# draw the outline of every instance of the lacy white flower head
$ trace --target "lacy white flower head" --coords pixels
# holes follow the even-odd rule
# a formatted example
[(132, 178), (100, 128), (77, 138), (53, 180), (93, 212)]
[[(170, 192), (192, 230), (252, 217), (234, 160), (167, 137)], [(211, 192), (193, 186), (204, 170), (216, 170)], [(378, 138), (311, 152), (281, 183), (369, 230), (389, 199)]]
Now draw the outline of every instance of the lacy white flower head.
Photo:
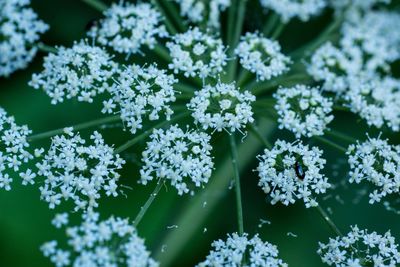
[(235, 50), (235, 54), (239, 57), (240, 63), (243, 67), (252, 73), (256, 74), (257, 78), (262, 81), (267, 80), (280, 75), (289, 70), (287, 65), (290, 63), (290, 59), (281, 52), (281, 48), (278, 42), (263, 37), (258, 33), (246, 33), (246, 35), (242, 36), (240, 42)]
[(207, 21), (207, 26), (214, 28), (220, 28), (220, 13), (230, 6), (231, 2), (230, 0), (211, 0), (207, 1), (199, 0), (174, 0), (179, 4), (180, 8), (180, 15), (187, 17), (189, 21), (198, 24)]
[(37, 176), (45, 176), (44, 184), (40, 186), (41, 198), (49, 203), (49, 207), (52, 209), (59, 205), (63, 199), (66, 200), (73, 199), (75, 206), (75, 210), (90, 210), (99, 206), (97, 201), (103, 193), (108, 196), (118, 196), (118, 181), (120, 176), (117, 171), (123, 167), (124, 161), (118, 154), (113, 154), (113, 148), (105, 144), (103, 139), (100, 133), (95, 132), (89, 137), (94, 144), (88, 145), (85, 140), (81, 138), (79, 134), (70, 133), (69, 135), (55, 136), (52, 140), (51, 147), (41, 162), (36, 164), (38, 171)]
[(339, 236), (335, 238), (330, 238), (328, 244), (319, 243), (318, 253), (321, 257), (322, 261), (330, 266), (345, 267), (361, 267), (365, 266), (386, 267), (395, 267), (400, 265), (400, 253), (394, 238), (389, 231), (382, 235), (375, 232), (369, 233), (368, 230), (361, 230), (356, 226), (352, 226), (351, 231), (344, 236)]
[(145, 3), (133, 4), (120, 2), (120, 4), (114, 4), (104, 12), (105, 18), (98, 24), (94, 25), (88, 33), (88, 35), (94, 38), (99, 43), (104, 46), (107, 46), (119, 53), (134, 54), (139, 52), (143, 46), (147, 46), (152, 50), (157, 42), (156, 38), (168, 36), (165, 26), (161, 24), (163, 20), (162, 16), (151, 4)]
[(300, 138), (301, 136), (305, 136), (309, 137), (317, 135), (323, 135), (324, 130), (327, 128), (327, 124), (333, 120), (333, 115), (331, 115), (333, 102), (328, 98), (322, 96), (318, 88), (308, 87), (304, 85), (297, 85), (290, 88), (279, 88), (274, 96), (277, 100), (275, 107), (278, 114), (278, 121), (280, 130), (284, 128), (292, 132), (296, 135), (296, 138)]
[(350, 88), (343, 97), (347, 100), (350, 110), (364, 119), (365, 119), (368, 125), (372, 125), (380, 128), (384, 126), (390, 127), (392, 131), (400, 131), (400, 80), (387, 76), (382, 79), (374, 75), (371, 77), (363, 75), (348, 77)]
[(94, 97), (98, 94), (111, 89), (112, 78), (117, 70), (117, 64), (112, 61), (110, 56), (104, 49), (90, 45), (84, 40), (73, 44), (72, 48), (58, 47), (57, 54), (50, 53), (44, 60), (44, 70), (40, 73), (33, 75), (29, 85), (37, 89), (42, 88), (51, 99), (51, 104), (56, 104), (70, 98), (77, 97), (78, 101), (88, 102), (92, 102)]
[(330, 0), (329, 3), (332, 7), (334, 7), (337, 11), (341, 11), (346, 8), (349, 9), (354, 9), (369, 10), (373, 7), (378, 4), (387, 4), (391, 2), (391, 0)]
[[(135, 227), (130, 224), (128, 220), (117, 217), (112, 217), (100, 222), (98, 213), (89, 212), (83, 215), (83, 221), (81, 225), (66, 228), (67, 242), (69, 246), (65, 249), (61, 247), (58, 242), (54, 240), (46, 243), (41, 246), (41, 250), (46, 257), (50, 258), (51, 262), (57, 267), (72, 266), (80, 267), (101, 266), (157, 267), (159, 264), (150, 257), (150, 253), (147, 249), (142, 238), (138, 236)], [(63, 225), (66, 224), (64, 220)]]
[(206, 130), (210, 128), (216, 131), (220, 131), (225, 130), (229, 132), (241, 131), (242, 128), (245, 128), (248, 123), (252, 123), (254, 121), (252, 108), (251, 106), (256, 98), (249, 91), (240, 92), (234, 83), (229, 84), (218, 82), (215, 86), (207, 85), (199, 91), (195, 91), (195, 96), (191, 99), (189, 104), (187, 105), (188, 109), (192, 111), (192, 116), (197, 124), (200, 124), (203, 129)]
[(362, 57), (353, 58), (349, 58), (344, 51), (340, 50), (331, 44), (333, 43), (327, 42), (315, 51), (307, 68), (308, 73), (317, 81), (323, 81), (322, 89), (328, 91), (334, 92), (338, 94), (342, 94), (349, 87), (347, 77), (349, 75), (354, 75), (362, 69)]
[[(10, 183), (14, 180), (10, 176), (11, 172), (19, 172), (22, 164), (28, 162), (33, 156), (26, 150), (29, 146), (27, 140), (27, 136), (32, 133), (27, 126), (18, 126), (15, 122), (14, 117), (8, 115), (6, 111), (0, 107), (0, 189), (3, 188), (7, 191), (11, 189)], [(29, 169), (25, 173), (23, 172), (19, 174), (23, 179), (22, 183), (24, 184), (28, 183), (28, 179), (23, 178), (25, 177), (29, 178), (31, 172)]]
[(391, 195), (396, 197), (400, 197), (400, 146), (389, 145), (388, 140), (384, 140), (379, 138), (369, 138), (365, 142), (354, 144), (349, 146), (347, 153), (349, 157), (348, 160), (350, 166), (349, 181), (359, 183), (365, 180), (372, 184), (374, 186), (374, 190), (369, 195), (370, 199), (369, 203), (372, 204), (376, 202), (380, 202), (382, 198)]
[[(160, 119), (160, 112), (168, 121), (173, 113), (170, 104), (176, 100), (173, 86), (177, 81), (173, 75), (168, 75), (165, 70), (159, 70), (155, 64), (148, 67), (141, 67), (137, 65), (131, 65), (122, 70), (116, 82), (116, 86), (113, 90), (114, 97), (117, 103), (120, 107), (120, 115), (122, 120), (126, 122), (128, 127), (132, 133), (136, 133), (137, 129), (141, 129), (144, 116), (150, 120), (156, 120)], [(110, 104), (109, 100), (105, 105), (103, 112), (112, 112), (112, 107), (108, 108), (106, 106)]]
[(260, 2), (263, 7), (271, 9), (278, 14), (279, 14), (284, 22), (287, 22), (294, 17), (299, 19), (302, 21), (307, 21), (313, 16), (317, 15), (325, 8), (327, 4), (327, 0), (260, 0)]
[(260, 179), (258, 185), (263, 189), (265, 193), (270, 194), (271, 198), (271, 205), (280, 202), (285, 205), (293, 204), (302, 198), (307, 208), (319, 205), (312, 194), (323, 194), (331, 186), (328, 182), (326, 177), (320, 172), (324, 167), (326, 160), (322, 158), (322, 151), (315, 146), (310, 149), (308, 145), (303, 145), (301, 141), (291, 144), (284, 141), (278, 140), (271, 150), (265, 149), (263, 154), (258, 156), (260, 162), (257, 170), (259, 173)]
[(400, 52), (398, 48), (400, 45), (400, 34), (398, 30), (398, 26), (400, 23), (400, 15), (396, 12), (378, 11), (368, 12), (364, 15), (361, 15), (355, 10), (342, 26), (341, 31), (340, 47), (352, 58), (361, 58), (363, 61), (363, 69), (375, 72), (377, 71), (390, 72), (390, 68), (389, 64), (400, 58)]
[(236, 232), (231, 235), (229, 233), (226, 241), (220, 240), (214, 241), (212, 244), (213, 249), (207, 257), (205, 261), (198, 264), (197, 267), (222, 267), (224, 266), (237, 267), (241, 266), (246, 267), (287, 267), (288, 265), (278, 258), (278, 250), (276, 246), (261, 240), (257, 234), (253, 238), (249, 238), (247, 232), (240, 236)]
[(214, 164), (211, 155), (212, 148), (210, 144), (211, 137), (206, 133), (189, 130), (184, 131), (175, 124), (166, 130), (160, 129), (155, 129), (150, 137), (152, 139), (147, 144), (146, 150), (142, 152), (142, 160), (144, 164), (140, 170), (141, 178), (140, 183), (145, 184), (154, 179), (158, 179), (162, 182), (168, 180), (178, 191), (179, 196), (185, 193), (193, 193), (192, 187), (200, 187), (207, 183), (211, 176)]
[(210, 76), (214, 76), (222, 72), (227, 60), (226, 49), (221, 39), (202, 32), (197, 28), (193, 28), (184, 33), (172, 36), (172, 42), (168, 42), (166, 45), (170, 51), (170, 55), (172, 59), (172, 63), (169, 64), (169, 68), (173, 69), (175, 73), (183, 72), (186, 77), (197, 77), (204, 79)]
[(39, 39), (40, 35), (48, 29), (48, 25), (38, 19), (37, 15), (29, 6), (31, 0), (2, 0), (0, 3), (0, 76), (8, 76), (15, 71), (24, 68), (31, 62), (37, 51), (35, 44)]

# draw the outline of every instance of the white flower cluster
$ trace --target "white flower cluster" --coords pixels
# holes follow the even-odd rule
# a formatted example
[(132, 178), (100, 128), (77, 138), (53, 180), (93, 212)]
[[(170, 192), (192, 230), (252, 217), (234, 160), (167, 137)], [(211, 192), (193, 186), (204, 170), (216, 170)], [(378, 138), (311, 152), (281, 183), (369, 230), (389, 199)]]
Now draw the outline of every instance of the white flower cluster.
[(323, 97), (317, 88), (308, 87), (304, 85), (297, 85), (290, 88), (279, 88), (274, 96), (277, 101), (275, 108), (277, 110), (279, 127), (281, 129), (285, 128), (293, 132), (296, 136), (296, 138), (300, 138), (301, 136), (305, 136), (309, 137), (317, 135), (323, 135), (324, 130), (327, 128), (327, 124), (333, 120), (333, 115), (331, 115), (333, 102), (329, 98)]
[(349, 174), (351, 183), (355, 182), (359, 183), (364, 180), (369, 182), (374, 185), (376, 189), (371, 193), (369, 195), (370, 199), (369, 203), (372, 204), (376, 202), (380, 202), (382, 198), (391, 195), (400, 196), (400, 175), (399, 171), (400, 167), (400, 146), (390, 145), (387, 140), (383, 140), (379, 138), (370, 138), (363, 143), (349, 146), (347, 153), (350, 156), (348, 160), (351, 170)]
[[(58, 267), (70, 266), (81, 267), (106, 266), (111, 267), (121, 266), (138, 267), (155, 267), (160, 265), (150, 257), (150, 253), (146, 248), (143, 239), (138, 236), (135, 227), (129, 224), (128, 220), (117, 217), (111, 217), (103, 221), (99, 221), (99, 214), (90, 212), (83, 215), (83, 221), (81, 225), (66, 228), (67, 241), (70, 248), (66, 249), (60, 248), (58, 242), (54, 240), (46, 243), (41, 246), (41, 250), (45, 256), (50, 258), (51, 262)], [(67, 224), (64, 220), (63, 225)]]
[(200, 90), (195, 92), (195, 96), (190, 101), (187, 105), (188, 109), (192, 111), (192, 115), (196, 123), (200, 124), (204, 130), (211, 128), (215, 131), (220, 131), (225, 130), (231, 132), (239, 131), (246, 126), (247, 123), (252, 123), (254, 120), (251, 104), (257, 99), (249, 91), (241, 92), (236, 87), (234, 83), (229, 84), (218, 82), (215, 86), (207, 85)]
[(391, 2), (391, 0), (329, 0), (329, 4), (336, 9), (336, 10), (341, 11), (344, 9), (350, 9), (350, 10), (354, 9), (369, 10), (378, 4), (387, 4)]
[(246, 35), (242, 36), (240, 41), (234, 53), (239, 57), (240, 62), (243, 67), (252, 73), (256, 74), (257, 79), (264, 81), (280, 75), (289, 70), (287, 65), (290, 63), (290, 59), (281, 52), (281, 48), (278, 42), (263, 37), (258, 33), (246, 33)]
[[(10, 177), (10, 171), (16, 172), (20, 171), (22, 163), (25, 163), (32, 158), (32, 155), (26, 150), (29, 145), (27, 141), (27, 137), (31, 132), (27, 126), (18, 126), (15, 122), (14, 117), (8, 115), (5, 110), (0, 107), (0, 189), (3, 188), (7, 191), (11, 189), (10, 183), (14, 180)], [(20, 173), (20, 177), (24, 177), (25, 173)], [(23, 179), (23, 184), (27, 184), (24, 181)], [(26, 173), (30, 172), (28, 169)]]
[[(247, 232), (240, 236), (236, 232), (231, 235), (229, 233), (226, 241), (220, 240), (214, 241), (212, 244), (213, 249), (207, 257), (205, 261), (198, 264), (197, 267), (225, 267), (223, 266), (238, 267), (242, 266), (245, 267), (287, 267), (288, 265), (278, 258), (278, 250), (276, 246), (261, 240), (257, 234), (253, 238), (249, 238)], [(244, 257), (246, 260), (244, 263)]]
[(63, 101), (77, 96), (78, 101), (88, 102), (92, 102), (94, 97), (98, 94), (110, 89), (112, 84), (112, 78), (117, 70), (118, 65), (112, 61), (110, 55), (104, 50), (98, 47), (89, 45), (86, 41), (75, 42), (72, 48), (59, 47), (56, 54), (50, 53), (44, 60), (44, 69), (41, 73), (33, 75), (29, 85), (37, 89), (42, 88), (51, 99), (51, 104), (56, 104)]
[(168, 42), (166, 45), (170, 51), (170, 55), (172, 59), (172, 63), (169, 64), (169, 68), (173, 69), (175, 73), (183, 72), (186, 77), (195, 77), (197, 76), (204, 79), (210, 76), (214, 76), (221, 72), (222, 72), (227, 60), (226, 49), (221, 39), (201, 32), (198, 28), (193, 28), (184, 33), (174, 35), (173, 42)]
[(317, 15), (325, 8), (327, 4), (327, 0), (260, 0), (261, 5), (266, 8), (272, 9), (275, 12), (280, 15), (283, 21), (286, 22), (295, 17), (303, 21), (307, 21), (313, 16)]
[(107, 46), (119, 53), (134, 54), (141, 51), (142, 46), (147, 46), (152, 50), (157, 42), (156, 38), (169, 36), (164, 25), (161, 25), (162, 20), (162, 16), (151, 4), (145, 3), (133, 4), (120, 2), (120, 4), (114, 4), (104, 12), (105, 17), (100, 23), (93, 26), (87, 34), (103, 46)]
[(0, 3), (0, 77), (3, 76), (7, 77), (16, 70), (25, 68), (35, 55), (37, 51), (35, 44), (39, 39), (39, 35), (43, 33), (48, 29), (48, 25), (38, 19), (37, 15), (29, 6), (31, 0), (2, 0)]
[(400, 265), (400, 253), (394, 238), (389, 231), (382, 235), (375, 232), (369, 233), (368, 230), (361, 230), (356, 226), (352, 226), (351, 231), (342, 237), (330, 238), (328, 244), (319, 243), (318, 253), (321, 257), (323, 262), (331, 266), (344, 267), (361, 267), (365, 266), (384, 267), (395, 267)]
[(52, 140), (51, 147), (41, 162), (36, 164), (38, 171), (37, 176), (45, 176), (44, 185), (40, 186), (41, 198), (48, 202), (51, 210), (60, 204), (63, 199), (67, 200), (72, 199), (75, 205), (75, 210), (83, 209), (90, 210), (98, 206), (97, 200), (101, 197), (102, 190), (108, 196), (117, 196), (119, 175), (117, 170), (121, 169), (125, 161), (118, 155), (113, 155), (113, 148), (105, 144), (103, 139), (100, 133), (94, 131), (90, 138), (94, 144), (89, 145), (77, 134), (72, 133), (68, 136), (55, 136)]
[(270, 194), (271, 198), (271, 205), (280, 202), (285, 205), (294, 204), (298, 198), (303, 200), (307, 208), (319, 205), (312, 194), (314, 193), (318, 194), (325, 193), (327, 189), (331, 186), (328, 182), (326, 177), (321, 172), (326, 162), (322, 157), (322, 151), (316, 147), (309, 148), (308, 145), (303, 145), (301, 141), (296, 144), (291, 144), (281, 140), (277, 140), (274, 146), (271, 150), (265, 149), (263, 154), (258, 156), (260, 162), (257, 169), (259, 173), (260, 179), (258, 184), (263, 189), (265, 193)]
[[(144, 165), (140, 171), (142, 184), (146, 184), (153, 179), (160, 179), (162, 183), (165, 180), (169, 180), (172, 186), (178, 190), (178, 194), (193, 192), (190, 188), (192, 185), (198, 187), (206, 184), (211, 176), (213, 168), (213, 163), (211, 155), (212, 146), (209, 144), (211, 137), (205, 133), (201, 132), (187, 130), (186, 133), (175, 124), (166, 130), (160, 129), (155, 129), (150, 137), (152, 139), (147, 144), (146, 150), (142, 152)], [(187, 183), (191, 181), (191, 185)]]
[[(159, 70), (155, 64), (148, 67), (141, 67), (137, 65), (130, 65), (121, 71), (116, 82), (116, 86), (113, 90), (114, 98), (120, 107), (120, 115), (122, 120), (126, 122), (132, 133), (136, 133), (137, 130), (142, 128), (143, 117), (148, 115), (149, 120), (158, 120), (160, 117), (160, 112), (164, 114), (168, 121), (173, 112), (169, 105), (176, 100), (173, 86), (177, 81), (173, 75), (168, 75), (165, 70)], [(111, 100), (105, 103), (105, 109), (110, 113), (115, 105)], [(111, 105), (109, 109), (106, 105)]]
[(382, 79), (378, 78), (372, 78), (365, 79), (357, 77), (352, 78), (348, 78), (352, 85), (351, 89), (345, 94), (344, 99), (347, 101), (351, 111), (365, 119), (368, 125), (372, 125), (380, 128), (385, 125), (395, 131), (400, 131), (400, 80), (388, 76)]
[(207, 1), (199, 0), (174, 0), (179, 4), (180, 8), (180, 14), (188, 18), (190, 22), (196, 23), (200, 23), (207, 20), (207, 26), (214, 28), (220, 28), (220, 13), (230, 6), (231, 2), (230, 0), (211, 0)]

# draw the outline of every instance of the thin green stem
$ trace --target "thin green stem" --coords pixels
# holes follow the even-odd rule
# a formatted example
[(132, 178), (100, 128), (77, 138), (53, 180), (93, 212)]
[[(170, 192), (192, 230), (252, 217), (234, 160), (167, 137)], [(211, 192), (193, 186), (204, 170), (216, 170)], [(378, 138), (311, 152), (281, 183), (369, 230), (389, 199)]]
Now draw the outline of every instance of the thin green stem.
[(41, 51), (51, 53), (57, 53), (58, 51), (58, 49), (54, 47), (47, 45), (41, 42), (39, 43), (38, 43), (36, 47)]
[(198, 90), (194, 87), (190, 85), (182, 83), (183, 82), (177, 83), (172, 86), (180, 92), (184, 93), (188, 93), (192, 95), (193, 95), (195, 91), (197, 91)]
[(97, 10), (101, 12), (105, 11), (108, 7), (106, 4), (99, 0), (81, 0), (85, 3)]
[(171, 34), (176, 34), (177, 32), (176, 28), (170, 20), (166, 13), (161, 5), (158, 0), (153, 0), (151, 1), (163, 15), (165, 19), (165, 24), (168, 30)]
[(332, 136), (335, 137), (339, 138), (345, 141), (352, 143), (356, 143), (357, 141), (358, 140), (354, 138), (346, 135), (338, 131), (332, 130), (332, 129), (326, 132), (327, 134)]
[(158, 56), (167, 62), (171, 62), (171, 58), (169, 52), (165, 47), (158, 44), (157, 43), (154, 47), (153, 52)]
[(346, 153), (347, 151), (347, 149), (340, 145), (324, 137), (320, 136), (315, 136), (315, 140), (316, 139), (324, 143), (329, 145), (334, 148), (335, 148), (340, 151)]
[(263, 32), (265, 36), (269, 36), (271, 32), (275, 26), (279, 19), (279, 15), (275, 13), (273, 13), (268, 16), (266, 24), (264, 25)]
[(117, 154), (122, 152), (126, 150), (134, 145), (147, 137), (152, 133), (153, 129), (160, 128), (168, 124), (170, 124), (188, 115), (190, 113), (186, 112), (184, 112), (175, 116), (170, 120), (168, 121), (166, 120), (155, 125), (134, 138), (128, 141), (124, 144), (118, 147), (114, 150), (114, 154)]
[(330, 227), (335, 233), (335, 234), (339, 236), (343, 236), (343, 235), (339, 229), (333, 221), (329, 216), (325, 210), (319, 205), (315, 207), (319, 213), (324, 220)]
[(251, 133), (253, 133), (256, 138), (263, 143), (266, 148), (270, 149), (272, 148), (272, 144), (265, 138), (263, 136), (258, 129), (257, 125), (251, 124), (249, 127)]
[(178, 11), (174, 5), (170, 0), (167, 0), (162, 2), (168, 12), (171, 16), (175, 22), (175, 23), (178, 27), (178, 29), (181, 33), (182, 32), (186, 31), (186, 26), (183, 22), (182, 18)]
[(272, 34), (271, 35), (271, 39), (278, 39), (281, 34), (283, 31), (286, 25), (287, 24), (281, 21), (279, 21), (279, 23), (275, 28)]
[(238, 231), (240, 235), (243, 235), (244, 231), (243, 220), (243, 214), (242, 203), (241, 192), (240, 179), (238, 163), (237, 149), (234, 134), (230, 134), (230, 143), (232, 155), (232, 161), (234, 174), (235, 182), (235, 191), (236, 199), (237, 211)]
[(160, 190), (164, 184), (162, 181), (158, 181), (156, 186), (145, 203), (141, 208), (140, 211), (135, 218), (133, 223), (134, 227), (137, 227), (140, 222), (147, 211), (153, 202), (155, 198), (158, 194)]
[(29, 136), (28, 136), (27, 140), (30, 141), (34, 141), (54, 136), (60, 134), (64, 133), (65, 129), (71, 127), (72, 127), (74, 131), (80, 130), (112, 122), (119, 121), (121, 116), (117, 115), (112, 115), (114, 116), (111, 116), (86, 122), (67, 127), (57, 129)]
[(296, 83), (300, 81), (303, 82), (307, 82), (311, 80), (310, 76), (308, 74), (304, 73), (299, 73), (301, 74), (294, 74), (290, 76), (281, 76), (268, 81), (260, 82), (258, 82), (255, 80), (247, 85), (246, 85), (244, 89), (247, 90), (252, 91), (253, 94), (258, 95), (258, 94), (267, 92), (273, 89), (279, 85), (291, 85), (292, 83)]

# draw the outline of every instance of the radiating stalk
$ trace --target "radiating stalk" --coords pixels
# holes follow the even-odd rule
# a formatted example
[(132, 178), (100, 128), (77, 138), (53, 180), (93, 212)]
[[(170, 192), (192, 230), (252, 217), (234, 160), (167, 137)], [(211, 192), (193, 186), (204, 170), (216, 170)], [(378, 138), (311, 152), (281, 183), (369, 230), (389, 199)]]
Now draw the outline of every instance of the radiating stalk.
[(58, 52), (57, 48), (47, 45), (41, 42), (36, 45), (36, 47), (41, 51), (51, 53), (56, 53)]
[(84, 2), (95, 9), (101, 12), (105, 11), (108, 8), (106, 4), (99, 0), (81, 0)]
[(241, 192), (240, 177), (238, 165), (238, 160), (236, 143), (235, 138), (233, 133), (229, 136), (230, 138), (230, 142), (232, 157), (232, 162), (235, 181), (235, 193), (236, 197), (237, 215), (238, 231), (240, 235), (243, 235), (244, 231), (243, 220), (243, 216), (242, 201)]
[(339, 236), (343, 236), (343, 235), (339, 229), (333, 221), (329, 216), (325, 210), (319, 205), (316, 208), (317, 210), (324, 220), (330, 227), (335, 233), (335, 234)]
[(158, 194), (160, 190), (164, 184), (163, 182), (159, 180), (157, 183), (157, 185), (154, 189), (145, 203), (141, 208), (140, 211), (135, 218), (133, 224), (136, 228), (140, 222), (147, 211), (153, 202), (155, 198)]
[(111, 116), (86, 122), (78, 124), (72, 126), (68, 126), (66, 127), (53, 130), (29, 136), (28, 136), (27, 140), (30, 141), (34, 141), (54, 136), (60, 134), (64, 133), (65, 129), (71, 127), (72, 127), (74, 131), (80, 130), (104, 124), (121, 120), (119, 115), (115, 115)]
[(270, 149), (272, 148), (272, 144), (265, 138), (264, 137), (260, 132), (257, 126), (253, 124), (252, 123), (249, 127), (250, 130), (253, 135), (262, 143), (263, 143), (266, 148)]
[(347, 149), (340, 145), (330, 140), (325, 138), (326, 137), (318, 136), (314, 136), (314, 138), (324, 143), (329, 145), (334, 148), (335, 148), (340, 151), (346, 153), (347, 151)]
[(278, 25), (275, 28), (272, 34), (271, 35), (271, 39), (275, 39), (275, 40), (279, 38), (279, 37), (283, 31), (286, 25), (286, 23), (282, 22), (281, 20)]

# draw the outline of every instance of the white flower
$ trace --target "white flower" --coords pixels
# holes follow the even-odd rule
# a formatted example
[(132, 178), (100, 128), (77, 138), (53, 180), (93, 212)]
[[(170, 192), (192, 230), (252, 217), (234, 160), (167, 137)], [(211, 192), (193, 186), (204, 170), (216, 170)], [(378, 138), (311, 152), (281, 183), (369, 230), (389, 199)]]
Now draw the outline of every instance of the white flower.
[(308, 145), (303, 145), (301, 141), (296, 144), (291, 144), (284, 141), (278, 140), (271, 150), (265, 149), (263, 154), (258, 156), (260, 162), (257, 169), (259, 173), (260, 179), (258, 184), (263, 189), (265, 193), (270, 194), (271, 198), (271, 204), (281, 203), (287, 205), (295, 203), (297, 199), (303, 199), (307, 208), (318, 205), (313, 195), (314, 193), (318, 194), (325, 193), (327, 189), (331, 186), (328, 182), (326, 177), (321, 172), (326, 162), (322, 157), (322, 151), (315, 147), (309, 148)]
[(290, 59), (281, 52), (281, 48), (278, 42), (262, 37), (262, 35), (258, 33), (246, 33), (246, 35), (242, 36), (240, 41), (234, 53), (239, 57), (241, 65), (250, 72), (256, 74), (257, 79), (264, 81), (280, 75), (289, 70), (287, 65), (290, 63)]
[(112, 83), (112, 78), (117, 70), (117, 64), (112, 61), (110, 56), (104, 49), (90, 45), (84, 40), (73, 44), (72, 48), (58, 47), (58, 51), (54, 54), (50, 53), (44, 60), (44, 69), (41, 73), (33, 75), (29, 85), (37, 89), (42, 88), (52, 100), (51, 103), (56, 104), (70, 98), (77, 97), (78, 101), (91, 102), (96, 95), (104, 92), (110, 90)]
[(368, 138), (368, 140), (362, 143), (357, 142), (357, 145), (350, 145), (347, 152), (349, 156), (348, 161), (351, 170), (349, 174), (350, 178), (349, 181), (359, 183), (365, 180), (374, 185), (374, 191), (370, 195), (370, 204), (381, 201), (381, 199), (389, 195), (400, 196), (400, 146), (390, 145), (387, 140), (383, 140), (379, 138)]
[(333, 102), (330, 99), (323, 97), (317, 88), (308, 87), (304, 85), (297, 85), (291, 88), (279, 88), (274, 97), (278, 100), (274, 108), (277, 110), (279, 127), (281, 129), (285, 128), (293, 132), (297, 138), (304, 136), (310, 137), (316, 135), (323, 135), (324, 130), (327, 128), (327, 124), (333, 120), (333, 115), (331, 115)]
[(134, 4), (121, 2), (120, 4), (114, 4), (108, 9), (104, 13), (105, 18), (98, 24), (93, 26), (89, 32), (88, 35), (94, 38), (99, 43), (104, 46), (107, 46), (119, 53), (134, 54), (140, 52), (143, 46), (147, 46), (152, 50), (157, 42), (156, 37), (166, 37), (168, 34), (164, 25), (160, 25), (163, 19), (162, 16), (151, 4), (145, 3)]
[(103, 221), (99, 221), (99, 214), (90, 212), (83, 215), (83, 221), (81, 225), (66, 228), (67, 242), (69, 246), (67, 250), (61, 249), (56, 241), (50, 241), (41, 246), (42, 253), (51, 260), (55, 265), (60, 267), (67, 266), (83, 267), (96, 266), (118, 266), (141, 267), (155, 267), (159, 265), (150, 257), (150, 253), (146, 248), (143, 240), (138, 236), (135, 228), (125, 219), (111, 217)]
[(382, 79), (375, 76), (371, 77), (367, 77), (360, 75), (361, 76), (349, 77), (348, 79), (350, 86), (350, 91), (349, 89), (343, 97), (347, 101), (351, 111), (365, 119), (368, 125), (373, 125), (379, 128), (386, 126), (397, 132), (400, 130), (400, 80), (388, 76)]
[(169, 64), (169, 68), (173, 69), (175, 73), (183, 72), (186, 77), (198, 77), (204, 79), (210, 76), (212, 77), (222, 72), (227, 60), (226, 49), (221, 39), (201, 32), (198, 28), (193, 28), (184, 33), (172, 36), (172, 42), (167, 42), (167, 47), (170, 51), (170, 55), (172, 59), (172, 63)]
[(0, 2), (0, 77), (3, 76), (7, 77), (12, 73), (17, 70), (25, 68), (35, 55), (38, 49), (35, 47), (35, 43), (39, 40), (39, 35), (43, 33), (48, 29), (48, 25), (38, 19), (37, 14), (29, 7), (30, 3), (30, 0), (4, 0)]
[(62, 226), (67, 225), (69, 221), (68, 214), (69, 213), (62, 213), (60, 214), (56, 214), (54, 218), (51, 223), (57, 228), (61, 228)]
[[(3, 188), (7, 191), (11, 189), (11, 183), (13, 179), (9, 176), (13, 172), (17, 172), (21, 170), (21, 165), (34, 157), (26, 150), (29, 146), (27, 140), (27, 136), (31, 134), (31, 130), (29, 130), (27, 126), (18, 126), (15, 122), (14, 117), (8, 115), (6, 111), (0, 107), (0, 183), (0, 189)], [(29, 169), (25, 172), (21, 172), (20, 175), (22, 179), (22, 184), (32, 183), (33, 177)]]
[(75, 210), (83, 209), (88, 210), (92, 209), (98, 206), (98, 200), (104, 192), (107, 196), (118, 196), (118, 187), (117, 183), (120, 176), (117, 172), (125, 162), (119, 155), (113, 155), (113, 148), (105, 144), (103, 138), (98, 132), (94, 132), (90, 137), (93, 143), (92, 145), (87, 145), (85, 140), (81, 138), (79, 134), (72, 136), (56, 136), (52, 138), (52, 145), (42, 161), (36, 164), (38, 171), (37, 176), (45, 176), (44, 184), (40, 186), (41, 198), (49, 203), (49, 207), (53, 209), (60, 204), (62, 199), (66, 200), (71, 199), (75, 202)]
[[(115, 101), (119, 106), (121, 119), (126, 122), (132, 133), (136, 133), (137, 129), (141, 129), (143, 120), (146, 116), (150, 120), (156, 120), (160, 119), (160, 114), (164, 115), (166, 120), (170, 120), (173, 111), (169, 105), (176, 100), (173, 86), (177, 81), (173, 75), (168, 75), (165, 70), (159, 70), (155, 64), (148, 67), (141, 67), (136, 65), (132, 65), (125, 68), (120, 74), (116, 82), (116, 88), (113, 90)], [(113, 108), (107, 102), (109, 108)]]
[(195, 91), (195, 96), (191, 99), (189, 104), (187, 105), (188, 109), (192, 111), (192, 115), (196, 123), (200, 124), (205, 131), (210, 128), (216, 131), (226, 130), (230, 132), (241, 131), (241, 128), (246, 127), (246, 124), (254, 122), (251, 104), (255, 101), (255, 97), (249, 91), (240, 92), (234, 83), (228, 84), (218, 82), (215, 86), (207, 85), (199, 91)]
[(155, 129), (150, 137), (152, 139), (147, 144), (146, 150), (142, 152), (142, 160), (144, 164), (140, 171), (142, 184), (146, 184), (153, 179), (167, 180), (178, 190), (178, 194), (193, 192), (192, 187), (200, 187), (207, 183), (211, 175), (213, 168), (213, 163), (211, 155), (211, 145), (209, 144), (211, 137), (205, 133), (189, 130), (183, 131), (175, 125), (164, 131), (163, 129)]
[(360, 267), (364, 266), (387, 267), (397, 267), (400, 263), (400, 253), (394, 238), (389, 231), (382, 235), (378, 234), (375, 232), (369, 233), (368, 230), (361, 230), (356, 226), (352, 226), (350, 232), (344, 236), (334, 238), (330, 238), (328, 244), (319, 243), (318, 253), (321, 257), (322, 261), (330, 266), (345, 267), (353, 266)]
[(303, 21), (307, 21), (313, 16), (317, 15), (325, 8), (327, 4), (327, 0), (260, 0), (261, 5), (266, 8), (272, 9), (275, 12), (279, 14), (284, 22), (287, 22), (294, 17), (298, 18)]
[(201, 0), (174, 0), (179, 4), (180, 8), (180, 12), (181, 16), (187, 17), (189, 21), (194, 23), (199, 24), (207, 20), (207, 26), (214, 28), (220, 28), (220, 13), (230, 6), (231, 2), (230, 0), (210, 0), (206, 2)]
[[(197, 267), (225, 267), (223, 266), (237, 267), (241, 266), (246, 267), (287, 267), (288, 265), (278, 258), (278, 250), (276, 246), (267, 242), (263, 242), (258, 236), (257, 233), (252, 239), (248, 238), (247, 232), (240, 236), (236, 232), (231, 235), (229, 233), (226, 241), (220, 240), (214, 241), (212, 244), (213, 249), (207, 257), (205, 261), (198, 264)], [(246, 261), (243, 261), (245, 257)]]

